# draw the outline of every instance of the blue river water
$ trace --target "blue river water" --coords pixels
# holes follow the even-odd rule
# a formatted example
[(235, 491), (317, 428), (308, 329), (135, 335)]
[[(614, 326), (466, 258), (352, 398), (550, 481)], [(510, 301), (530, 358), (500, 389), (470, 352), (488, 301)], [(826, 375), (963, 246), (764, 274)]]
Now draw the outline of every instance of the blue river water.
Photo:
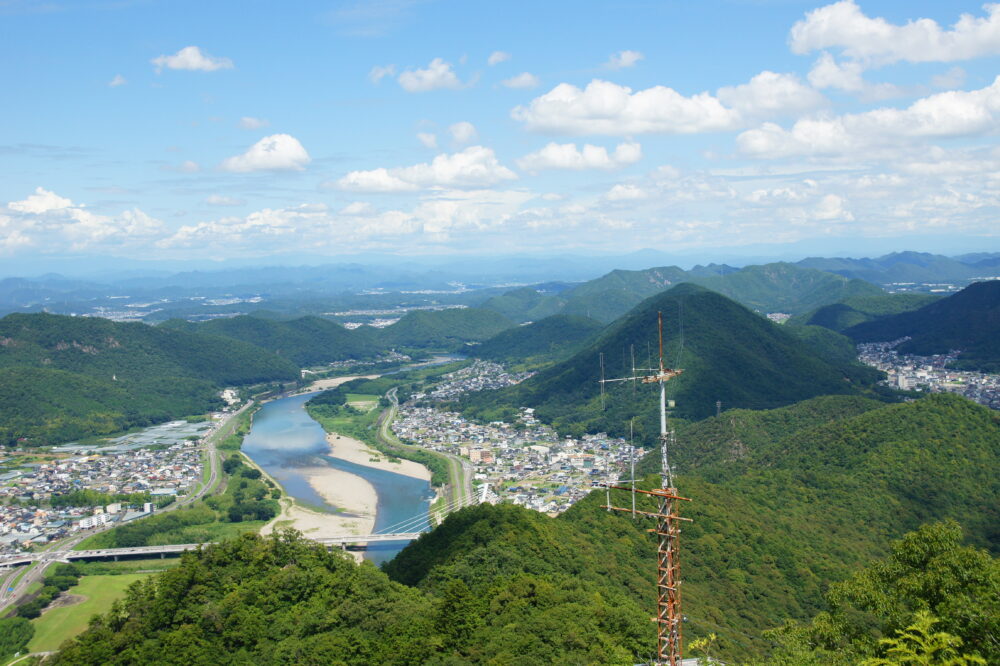
[[(362, 477), (372, 484), (378, 496), (375, 532), (411, 519), (426, 516), (434, 495), (427, 481), (361, 465), (331, 456), (323, 428), (307, 414), (304, 405), (314, 394), (304, 394), (278, 399), (265, 404), (254, 416), (253, 427), (244, 440), (242, 451), (281, 484), (287, 494), (311, 508), (333, 512), (338, 508), (329, 505), (311, 486), (301, 470), (306, 467), (325, 465)], [(365, 558), (377, 564), (391, 559), (405, 546), (407, 542), (386, 542), (372, 545), (365, 553)]]

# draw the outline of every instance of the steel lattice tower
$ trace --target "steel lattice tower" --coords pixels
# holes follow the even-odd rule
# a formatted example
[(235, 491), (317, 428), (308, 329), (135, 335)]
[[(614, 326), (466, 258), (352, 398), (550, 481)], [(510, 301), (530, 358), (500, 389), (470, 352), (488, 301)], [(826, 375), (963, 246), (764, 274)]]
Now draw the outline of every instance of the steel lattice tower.
[[(678, 515), (679, 501), (691, 501), (677, 494), (667, 451), (674, 446), (674, 432), (668, 429), (667, 417), (666, 382), (681, 374), (683, 370), (665, 367), (663, 359), (663, 335), (662, 312), (658, 317), (659, 351), (659, 368), (642, 369), (655, 374), (638, 376), (634, 367), (630, 377), (605, 380), (602, 375), (601, 384), (602, 392), (606, 383), (628, 381), (659, 384), (661, 475), (661, 487), (654, 490), (642, 490), (634, 487), (635, 479), (631, 480), (632, 486), (608, 486), (608, 502), (602, 508), (633, 513), (656, 518), (656, 528), (648, 531), (656, 533), (658, 541), (657, 564), (657, 616), (658, 652), (657, 663), (666, 666), (680, 666), (682, 658), (682, 636), (681, 585), (678, 538), (680, 521), (690, 521)], [(611, 488), (650, 495), (658, 499), (657, 513), (636, 511), (634, 499), (632, 509), (610, 505), (610, 492)]]

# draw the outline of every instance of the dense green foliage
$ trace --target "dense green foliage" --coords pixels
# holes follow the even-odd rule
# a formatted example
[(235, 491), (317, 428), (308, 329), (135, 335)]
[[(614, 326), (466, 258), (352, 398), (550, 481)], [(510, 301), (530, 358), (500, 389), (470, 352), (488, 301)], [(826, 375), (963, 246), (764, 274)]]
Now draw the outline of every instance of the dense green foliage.
[(34, 627), (28, 619), (22, 617), (0, 618), (0, 659), (12, 658), (17, 652), (23, 652), (34, 635)]
[(962, 530), (956, 522), (948, 522), (926, 525), (893, 543), (889, 556), (855, 573), (847, 580), (833, 584), (826, 596), (829, 608), (804, 625), (791, 623), (771, 633), (779, 645), (775, 657), (793, 657), (798, 664), (856, 664), (867, 658), (887, 656), (889, 661), (875, 663), (944, 663), (944, 660), (904, 662), (893, 660), (892, 647), (900, 642), (887, 639), (912, 628), (911, 623), (933, 618), (933, 630), (957, 638), (953, 645), (964, 653), (980, 657), (983, 664), (1000, 662), (1000, 560), (983, 550), (963, 545)]
[(1000, 281), (987, 281), (973, 284), (954, 295), (931, 303), (914, 311), (881, 318), (854, 326), (843, 332), (857, 342), (889, 341), (908, 336), (913, 338), (897, 347), (899, 352), (926, 355), (962, 350), (956, 367), (1000, 373)]
[(299, 366), (318, 365), (348, 359), (364, 360), (376, 356), (379, 350), (373, 341), (346, 329), (336, 322), (316, 316), (303, 317), (289, 321), (281, 321), (253, 316), (241, 315), (236, 317), (211, 320), (200, 324), (193, 324), (180, 320), (165, 321), (161, 326), (184, 329), (243, 341), (273, 352), (292, 361)]
[(880, 373), (853, 362), (833, 362), (815, 354), (813, 350), (789, 332), (720, 295), (695, 285), (684, 284), (648, 299), (612, 325), (576, 355), (508, 389), (470, 394), (461, 403), (466, 414), (489, 421), (508, 415), (514, 407), (533, 406), (538, 416), (566, 434), (588, 431), (622, 432), (633, 415), (641, 437), (651, 436), (657, 426), (655, 385), (610, 384), (606, 397), (607, 408), (602, 412), (599, 382), (601, 376), (600, 358), (603, 353), (606, 377), (629, 376), (633, 349), (638, 367), (650, 367), (657, 344), (657, 312), (663, 311), (666, 364), (684, 368), (684, 374), (668, 383), (668, 392), (677, 402), (677, 415), (688, 418), (701, 418), (715, 412), (717, 399), (726, 407), (773, 408), (817, 395), (858, 392), (875, 382)]
[(604, 326), (595, 320), (573, 315), (554, 315), (529, 324), (509, 329), (502, 332), (471, 349), (470, 353), (479, 358), (509, 363), (529, 362), (535, 365), (568, 357), (588, 339), (596, 334)]
[(117, 323), (98, 318), (72, 317), (43, 314), (14, 314), (0, 320), (0, 444), (11, 444), (23, 439), (29, 445), (49, 444), (95, 435), (103, 435), (215, 409), (223, 405), (217, 395), (219, 386), (298, 378), (296, 366), (264, 350), (242, 342), (147, 326), (139, 323)]
[(109, 504), (119, 502), (130, 505), (140, 505), (151, 501), (151, 497), (148, 492), (128, 494), (124, 493), (109, 494), (90, 489), (81, 489), (60, 495), (53, 495), (50, 500), (51, 507), (88, 507)]
[(884, 316), (912, 311), (940, 299), (936, 294), (907, 293), (889, 294), (884, 292), (877, 295), (853, 296), (792, 318), (788, 323), (821, 326), (841, 333), (849, 327)]

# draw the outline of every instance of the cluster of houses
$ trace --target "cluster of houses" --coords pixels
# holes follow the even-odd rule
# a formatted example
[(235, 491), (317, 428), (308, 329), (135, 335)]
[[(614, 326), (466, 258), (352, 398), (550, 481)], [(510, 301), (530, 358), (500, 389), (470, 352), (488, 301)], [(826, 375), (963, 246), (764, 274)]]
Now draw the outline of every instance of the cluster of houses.
[(529, 372), (515, 373), (508, 372), (502, 365), (489, 361), (477, 360), (470, 365), (442, 376), (442, 381), (427, 393), (414, 396), (414, 399), (428, 399), (438, 401), (450, 401), (467, 392), (504, 388), (518, 383), (530, 377), (534, 374)]
[(858, 346), (859, 360), (887, 373), (887, 378), (883, 383), (902, 390), (958, 393), (976, 402), (994, 409), (1000, 409), (1000, 375), (950, 369), (946, 367), (957, 359), (960, 352), (956, 351), (940, 355), (922, 356), (899, 354), (895, 348), (910, 338), (902, 338), (891, 342), (865, 343)]
[[(203, 466), (198, 442), (184, 439), (168, 446), (132, 449), (124, 456), (120, 447), (96, 452), (55, 452), (47, 462), (18, 464), (19, 453), (8, 454), (0, 463), (11, 470), (0, 475), (0, 554), (16, 553), (32, 544), (45, 543), (81, 529), (89, 529), (113, 523), (133, 520), (151, 514), (155, 499), (185, 494), (200, 481)], [(81, 490), (89, 490), (108, 495), (148, 493), (154, 501), (135, 505), (115, 503), (92, 506), (53, 507), (53, 498)]]
[(596, 485), (616, 482), (623, 470), (627, 470), (631, 459), (639, 460), (644, 452), (641, 448), (633, 451), (625, 440), (604, 434), (586, 435), (579, 439), (569, 437), (561, 438), (549, 427), (539, 423), (531, 408), (522, 409), (517, 423), (494, 422), (487, 425), (474, 424), (456, 413), (425, 407), (418, 407), (411, 401), (401, 407), (394, 431), (403, 441), (432, 450), (463, 456), (474, 465), (476, 482), (487, 483), (500, 499), (553, 515), (560, 513), (587, 494)]

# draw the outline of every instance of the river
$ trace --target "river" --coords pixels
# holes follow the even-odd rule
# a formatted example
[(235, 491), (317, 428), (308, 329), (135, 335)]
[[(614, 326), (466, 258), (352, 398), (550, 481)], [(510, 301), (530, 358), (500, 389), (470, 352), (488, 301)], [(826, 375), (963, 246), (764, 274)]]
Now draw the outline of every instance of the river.
[[(363, 478), (375, 488), (378, 498), (374, 528), (376, 532), (408, 520), (426, 516), (434, 495), (427, 481), (354, 463), (331, 456), (323, 428), (308, 415), (303, 405), (315, 394), (301, 394), (278, 399), (264, 404), (254, 416), (253, 427), (244, 440), (242, 451), (283, 486), (286, 493), (307, 507), (334, 513), (338, 508), (330, 505), (315, 491), (301, 472), (304, 468), (326, 465)], [(377, 565), (392, 558), (405, 546), (407, 542), (386, 542), (371, 545), (363, 556)]]

